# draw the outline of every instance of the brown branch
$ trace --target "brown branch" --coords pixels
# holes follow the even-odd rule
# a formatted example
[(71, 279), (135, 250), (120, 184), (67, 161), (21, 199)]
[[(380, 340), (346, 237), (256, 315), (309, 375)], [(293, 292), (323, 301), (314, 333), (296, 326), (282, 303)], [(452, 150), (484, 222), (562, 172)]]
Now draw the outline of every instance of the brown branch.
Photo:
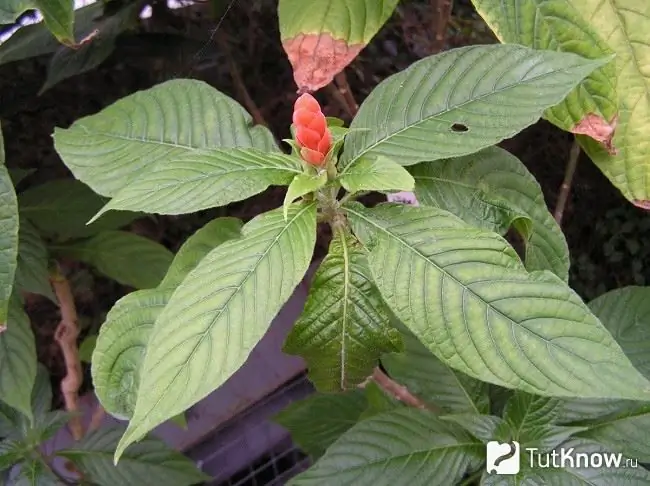
[(99, 403), (97, 403), (95, 410), (94, 409), (86, 434), (90, 433), (98, 429), (106, 416), (106, 412), (103, 406)]
[(66, 367), (66, 375), (61, 382), (61, 390), (64, 399), (66, 410), (75, 413), (68, 424), (74, 440), (80, 440), (83, 436), (83, 426), (80, 413), (78, 392), (82, 382), (82, 369), (77, 346), (77, 339), (79, 334), (77, 314), (73, 295), (69, 282), (57, 267), (50, 279), (60, 307), (61, 321), (55, 332), (54, 337), (61, 349)]
[(435, 13), (432, 20), (432, 31), (434, 36), (434, 40), (431, 46), (432, 51), (431, 54), (438, 53), (444, 49), (447, 31), (447, 26), (450, 19), (452, 8), (452, 0), (430, 0)]
[(371, 378), (387, 393), (393, 396), (393, 397), (409, 406), (420, 409), (427, 409), (437, 413), (442, 412), (439, 408), (426, 403), (414, 395), (404, 386), (393, 380), (378, 367), (376, 367)]
[(347, 76), (344, 69), (342, 71), (335, 75), (335, 81), (338, 87), (338, 90), (342, 96), (345, 101), (347, 108), (347, 110), (350, 116), (355, 116), (359, 108), (357, 104), (347, 79)]
[(554, 217), (558, 224), (561, 224), (564, 212), (568, 199), (573, 179), (576, 169), (581, 149), (576, 139), (574, 139), (570, 152), (565, 172), (564, 180), (563, 180), (557, 202)]

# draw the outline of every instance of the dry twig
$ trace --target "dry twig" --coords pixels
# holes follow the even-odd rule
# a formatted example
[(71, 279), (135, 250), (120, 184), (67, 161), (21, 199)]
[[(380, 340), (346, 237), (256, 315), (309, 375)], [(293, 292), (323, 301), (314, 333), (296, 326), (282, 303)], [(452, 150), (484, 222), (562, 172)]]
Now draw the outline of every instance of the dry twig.
[(564, 180), (563, 180), (557, 202), (554, 217), (558, 224), (561, 224), (566, 204), (567, 204), (569, 194), (579, 158), (581, 149), (576, 139), (575, 138), (571, 149), (565, 172)]
[(413, 394), (404, 386), (396, 382), (387, 375), (378, 367), (376, 367), (371, 378), (387, 393), (402, 402), (409, 406), (420, 409), (427, 409), (436, 413), (440, 413), (442, 411), (431, 404), (427, 404)]
[(452, 0), (432, 0), (431, 3), (435, 13), (432, 22), (432, 28), (434, 39), (431, 47), (432, 51), (431, 54), (437, 53), (443, 50), (444, 48), (446, 38), (447, 28), (450, 19), (452, 8)]

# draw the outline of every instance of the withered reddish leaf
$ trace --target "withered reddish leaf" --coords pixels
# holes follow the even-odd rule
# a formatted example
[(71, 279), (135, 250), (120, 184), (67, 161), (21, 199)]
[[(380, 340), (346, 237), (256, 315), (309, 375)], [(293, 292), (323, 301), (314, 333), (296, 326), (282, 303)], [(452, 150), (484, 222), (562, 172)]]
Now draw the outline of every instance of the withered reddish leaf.
[(633, 203), (636, 206), (642, 209), (650, 211), (650, 201), (646, 200), (634, 200)]
[(609, 123), (600, 115), (593, 113), (589, 113), (577, 124), (570, 130), (572, 133), (586, 135), (601, 143), (607, 150), (610, 155), (616, 155), (617, 151), (612, 142), (615, 132), (618, 120), (618, 115), (615, 115)]

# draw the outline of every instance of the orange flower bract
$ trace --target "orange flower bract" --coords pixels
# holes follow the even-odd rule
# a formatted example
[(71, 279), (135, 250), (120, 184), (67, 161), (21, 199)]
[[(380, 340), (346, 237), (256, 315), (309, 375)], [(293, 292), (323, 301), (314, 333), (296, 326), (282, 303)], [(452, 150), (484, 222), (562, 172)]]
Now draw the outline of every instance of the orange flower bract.
[(332, 139), (325, 117), (317, 100), (311, 95), (306, 93), (299, 97), (294, 106), (293, 121), (295, 128), (295, 135), (296, 141), (301, 149), (300, 153), (302, 158), (309, 163), (315, 165), (322, 165), (331, 147)]

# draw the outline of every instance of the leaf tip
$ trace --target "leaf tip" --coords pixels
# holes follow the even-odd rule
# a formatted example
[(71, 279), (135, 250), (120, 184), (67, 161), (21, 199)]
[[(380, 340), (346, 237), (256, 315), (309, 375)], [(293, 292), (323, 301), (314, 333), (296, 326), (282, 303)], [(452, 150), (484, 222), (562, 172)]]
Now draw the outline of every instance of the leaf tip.
[(636, 207), (649, 211), (650, 211), (650, 200), (634, 200), (633, 203)]

